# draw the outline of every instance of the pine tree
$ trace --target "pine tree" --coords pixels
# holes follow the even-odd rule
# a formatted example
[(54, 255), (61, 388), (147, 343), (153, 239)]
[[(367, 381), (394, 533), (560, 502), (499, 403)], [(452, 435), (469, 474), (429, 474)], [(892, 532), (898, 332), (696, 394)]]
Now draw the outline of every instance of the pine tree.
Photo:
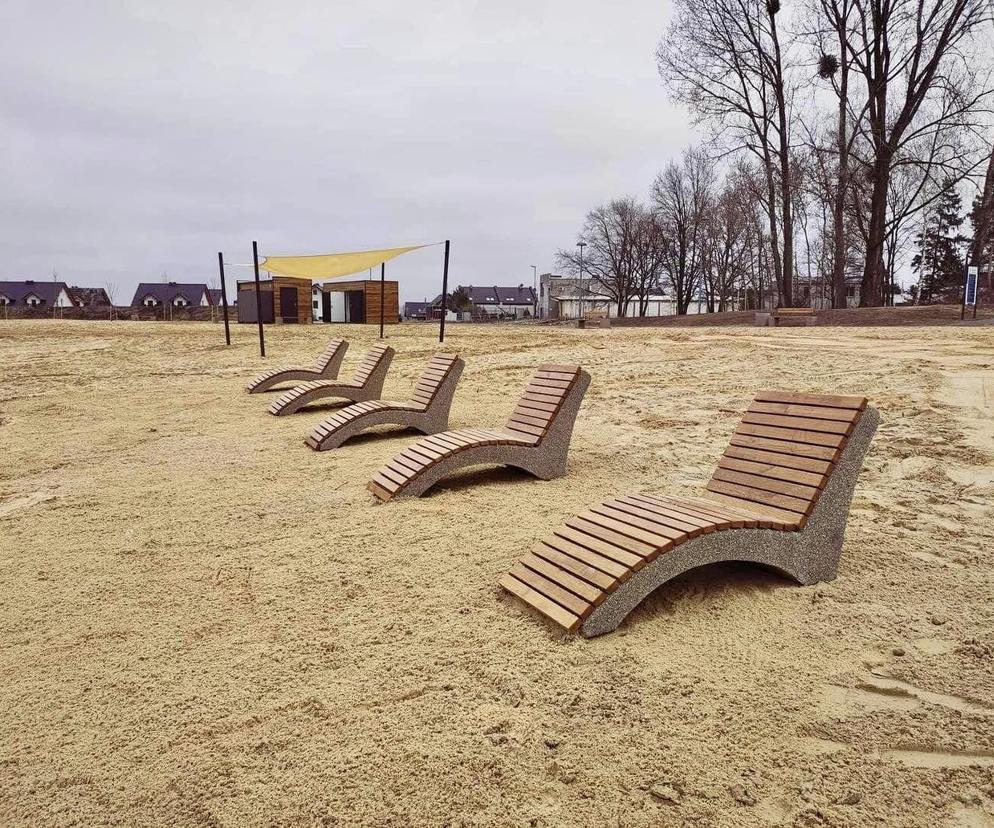
[(917, 302), (921, 304), (956, 301), (963, 281), (964, 265), (962, 249), (967, 239), (957, 231), (963, 221), (961, 196), (952, 181), (947, 180), (934, 210), (925, 217), (922, 230), (917, 237), (918, 252), (912, 261), (912, 267), (919, 277)]
[(979, 225), (984, 221), (991, 222), (991, 217), (983, 215), (984, 209), (982, 198), (982, 194), (978, 194), (974, 200), (969, 216), (974, 239), (971, 245), (971, 250), (975, 259), (970, 261), (970, 265), (979, 265), (981, 291), (988, 296), (992, 295), (992, 286), (994, 286), (994, 234), (988, 230), (986, 234), (986, 242), (977, 250), (977, 241), (981, 234)]

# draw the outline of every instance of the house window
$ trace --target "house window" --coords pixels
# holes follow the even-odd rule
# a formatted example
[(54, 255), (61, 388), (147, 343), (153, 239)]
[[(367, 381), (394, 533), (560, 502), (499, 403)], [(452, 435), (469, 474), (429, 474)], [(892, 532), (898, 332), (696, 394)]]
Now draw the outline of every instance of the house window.
[(173, 299), (172, 303), (174, 307), (184, 307), (190, 304), (183, 296), (177, 296)]
[(37, 296), (33, 294), (29, 294), (25, 300), (26, 304), (33, 307), (41, 305), (43, 303), (41, 299)]
[(0, 305), (5, 306), (11, 304), (10, 299), (5, 295), (0, 294)]
[(150, 295), (145, 297), (142, 301), (142, 305), (148, 307), (152, 307), (157, 306), (158, 302), (155, 297)]

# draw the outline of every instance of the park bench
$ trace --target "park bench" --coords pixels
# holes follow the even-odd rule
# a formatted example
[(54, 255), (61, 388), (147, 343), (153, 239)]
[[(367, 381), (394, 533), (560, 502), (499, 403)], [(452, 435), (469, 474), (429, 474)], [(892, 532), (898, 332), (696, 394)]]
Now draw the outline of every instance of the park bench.
[(756, 324), (762, 326), (778, 326), (785, 321), (798, 323), (810, 326), (817, 324), (817, 312), (814, 308), (806, 307), (793, 308), (789, 307), (782, 307), (769, 312), (756, 312)]
[(594, 309), (584, 312), (583, 318), (579, 327), (588, 328), (611, 328), (611, 323), (609, 311), (605, 309)]

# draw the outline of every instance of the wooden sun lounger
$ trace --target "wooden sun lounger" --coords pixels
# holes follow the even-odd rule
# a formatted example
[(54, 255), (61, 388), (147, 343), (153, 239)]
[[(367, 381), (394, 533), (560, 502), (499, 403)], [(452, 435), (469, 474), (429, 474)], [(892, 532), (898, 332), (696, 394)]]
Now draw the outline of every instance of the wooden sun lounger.
[(412, 399), (404, 402), (393, 402), (378, 400), (357, 403), (343, 408), (316, 426), (304, 441), (314, 450), (321, 451), (339, 447), (342, 443), (369, 427), (376, 425), (391, 424), (413, 428), (427, 434), (443, 431), (447, 426), (453, 396), (464, 367), (464, 361), (455, 354), (436, 354), (430, 361), (416, 385)]
[(269, 413), (275, 416), (281, 416), (294, 413), (303, 407), (318, 400), (336, 397), (344, 398), (356, 402), (379, 399), (385, 378), (395, 351), (389, 346), (379, 345), (370, 349), (361, 360), (352, 380), (346, 381), (319, 380), (302, 383), (281, 395), (269, 407)]
[(310, 380), (331, 380), (337, 377), (340, 366), (348, 347), (348, 342), (340, 337), (331, 340), (316, 362), (313, 368), (302, 367), (273, 369), (257, 376), (246, 388), (248, 393), (258, 393), (271, 390), (276, 386), (291, 381), (296, 382)]
[(398, 455), (375, 474), (367, 488), (383, 502), (400, 496), (419, 496), (444, 477), (465, 466), (484, 464), (501, 464), (520, 468), (541, 479), (551, 479), (565, 474), (568, 450), (576, 415), (590, 381), (589, 374), (576, 365), (544, 365), (539, 368), (531, 380), (503, 430), (467, 429), (444, 432), (422, 439)]
[(633, 494), (594, 504), (538, 543), (500, 582), (503, 587), (568, 631), (594, 636), (614, 630), (641, 601), (660, 585), (687, 570), (718, 561), (749, 561), (773, 567), (804, 585), (835, 578), (855, 481), (879, 421), (879, 413), (862, 398), (769, 391), (759, 394), (745, 413), (702, 498)]

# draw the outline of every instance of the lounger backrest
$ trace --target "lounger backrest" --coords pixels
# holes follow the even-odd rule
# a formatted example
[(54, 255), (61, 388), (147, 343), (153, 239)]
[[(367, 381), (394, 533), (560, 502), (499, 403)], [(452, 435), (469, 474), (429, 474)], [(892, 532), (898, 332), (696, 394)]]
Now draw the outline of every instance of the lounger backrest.
[(344, 339), (340, 338), (335, 338), (330, 341), (328, 345), (316, 361), (315, 368), (318, 372), (323, 372), (327, 367), (329, 363), (335, 356), (344, 343)]
[(355, 372), (353, 380), (360, 384), (365, 384), (366, 382), (382, 361), (391, 348), (384, 345), (377, 345), (366, 352)]
[(766, 391), (756, 396), (736, 430), (707, 488), (725, 503), (746, 509), (762, 507), (763, 512), (802, 528), (827, 483), (861, 413), (866, 407), (866, 398)]
[(580, 375), (581, 367), (576, 365), (544, 365), (539, 367), (530, 381), (506, 425), (507, 430), (518, 433), (530, 439), (541, 441), (553, 423), (567, 395)]
[(458, 354), (451, 354), (441, 353), (433, 356), (416, 384), (412, 400), (426, 407), (430, 406), (442, 384), (451, 371), (458, 358)]

